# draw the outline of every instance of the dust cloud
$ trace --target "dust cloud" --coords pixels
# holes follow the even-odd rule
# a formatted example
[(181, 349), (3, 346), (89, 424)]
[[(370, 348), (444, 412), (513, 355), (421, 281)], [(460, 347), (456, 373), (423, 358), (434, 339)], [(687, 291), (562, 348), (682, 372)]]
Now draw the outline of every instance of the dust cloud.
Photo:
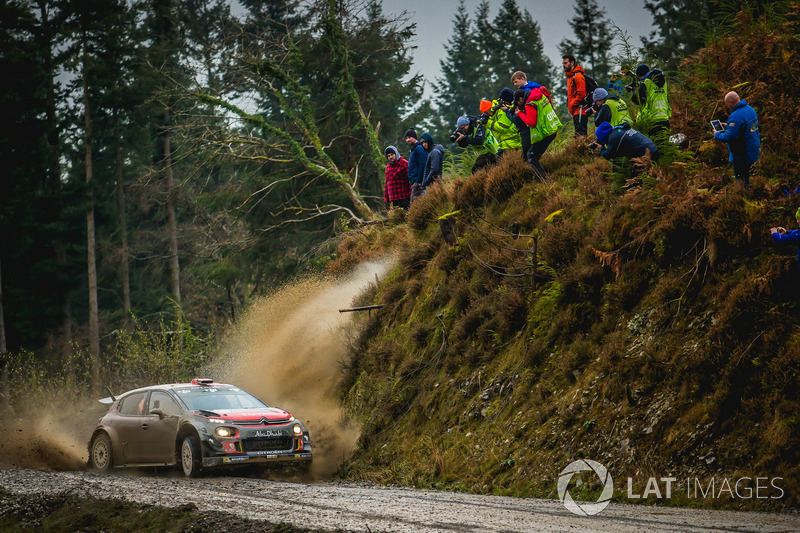
[(359, 429), (345, 421), (336, 392), (346, 354), (344, 336), (352, 320), (352, 313), (339, 313), (338, 309), (350, 307), (352, 301), (363, 289), (388, 272), (391, 260), (361, 264), (347, 277), (336, 279), (307, 279), (284, 287), (273, 294), (254, 302), (222, 346), (221, 375), (212, 376), (217, 380), (235, 384), (259, 397), (270, 405), (286, 409), (305, 424), (310, 433), (314, 455), (311, 472), (315, 479), (334, 473), (342, 461), (348, 457), (360, 435)]
[(0, 464), (26, 468), (65, 470), (77, 470), (86, 467), (88, 458), (87, 442), (97, 420), (107, 408), (94, 412), (80, 411), (77, 407), (64, 405), (59, 408), (57, 413), (40, 412), (33, 416), (27, 416), (22, 419), (5, 419), (1, 421), (3, 437), (0, 447)]
[[(333, 473), (352, 450), (360, 434), (359, 429), (345, 422), (336, 392), (346, 354), (344, 335), (352, 319), (352, 313), (339, 313), (338, 309), (350, 306), (352, 301), (363, 289), (388, 272), (393, 261), (364, 263), (348, 276), (336, 279), (313, 278), (288, 285), (269, 296), (256, 300), (224, 342), (209, 377), (237, 385), (259, 397), (270, 405), (286, 409), (303, 422), (310, 432), (314, 456), (311, 472), (312, 477), (319, 478)], [(89, 398), (66, 389), (50, 392), (60, 403), (29, 397), (17, 416), (0, 417), (0, 464), (26, 468), (73, 470), (86, 468), (88, 458), (87, 443), (98, 420), (109, 408), (98, 403), (96, 397)]]

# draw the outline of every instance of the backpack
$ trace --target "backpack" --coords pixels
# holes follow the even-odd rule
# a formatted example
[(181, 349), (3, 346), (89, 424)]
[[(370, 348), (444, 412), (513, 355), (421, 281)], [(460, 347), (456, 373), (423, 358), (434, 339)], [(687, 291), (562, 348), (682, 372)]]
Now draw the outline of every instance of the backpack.
[(586, 91), (587, 93), (583, 100), (581, 100), (580, 105), (583, 107), (591, 106), (594, 102), (593, 97), (593, 91), (599, 87), (598, 83), (590, 76), (584, 73), (580, 73), (584, 76)]

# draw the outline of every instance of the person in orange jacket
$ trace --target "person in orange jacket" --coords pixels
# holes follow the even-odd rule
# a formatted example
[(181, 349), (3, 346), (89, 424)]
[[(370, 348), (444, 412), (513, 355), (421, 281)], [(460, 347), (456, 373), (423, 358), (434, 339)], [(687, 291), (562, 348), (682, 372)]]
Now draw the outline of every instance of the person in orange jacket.
[(576, 57), (570, 54), (566, 54), (562, 56), (562, 65), (567, 78), (568, 108), (573, 120), (576, 136), (586, 136), (588, 129), (588, 116), (585, 111), (583, 104), (587, 96), (586, 80), (584, 68), (577, 64)]

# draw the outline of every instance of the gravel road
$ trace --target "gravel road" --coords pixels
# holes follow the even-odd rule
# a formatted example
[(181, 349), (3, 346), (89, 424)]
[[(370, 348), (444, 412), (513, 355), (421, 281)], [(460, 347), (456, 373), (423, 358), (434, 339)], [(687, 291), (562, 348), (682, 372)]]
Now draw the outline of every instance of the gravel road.
[(467, 532), (558, 532), (570, 531), (661, 532), (781, 532), (800, 531), (800, 516), (793, 514), (748, 513), (611, 504), (598, 515), (591, 517), (574, 516), (558, 501), (463, 494), (324, 482), (310, 484), (282, 482), (242, 477), (226, 476), (189, 479), (167, 474), (132, 475), (128, 472), (100, 475), (88, 472), (62, 472), (39, 470), (0, 468), (0, 486), (12, 493), (41, 495), (69, 492), (75, 495), (120, 499), (140, 503), (167, 506), (195, 504), (200, 511), (224, 511), (251, 519), (290, 523), (297, 526), (322, 530), (339, 529), (362, 532), (411, 532), (415, 533), (448, 531)]

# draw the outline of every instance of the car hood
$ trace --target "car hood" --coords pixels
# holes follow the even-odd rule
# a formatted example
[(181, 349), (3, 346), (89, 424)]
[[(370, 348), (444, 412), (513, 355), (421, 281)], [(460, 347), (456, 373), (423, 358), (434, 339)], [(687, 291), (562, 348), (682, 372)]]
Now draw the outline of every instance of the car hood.
[(265, 408), (261, 409), (213, 409), (213, 416), (210, 411), (195, 411), (195, 413), (205, 417), (220, 418), (233, 421), (257, 421), (263, 418), (269, 421), (285, 420), (292, 417), (291, 413), (278, 408)]

